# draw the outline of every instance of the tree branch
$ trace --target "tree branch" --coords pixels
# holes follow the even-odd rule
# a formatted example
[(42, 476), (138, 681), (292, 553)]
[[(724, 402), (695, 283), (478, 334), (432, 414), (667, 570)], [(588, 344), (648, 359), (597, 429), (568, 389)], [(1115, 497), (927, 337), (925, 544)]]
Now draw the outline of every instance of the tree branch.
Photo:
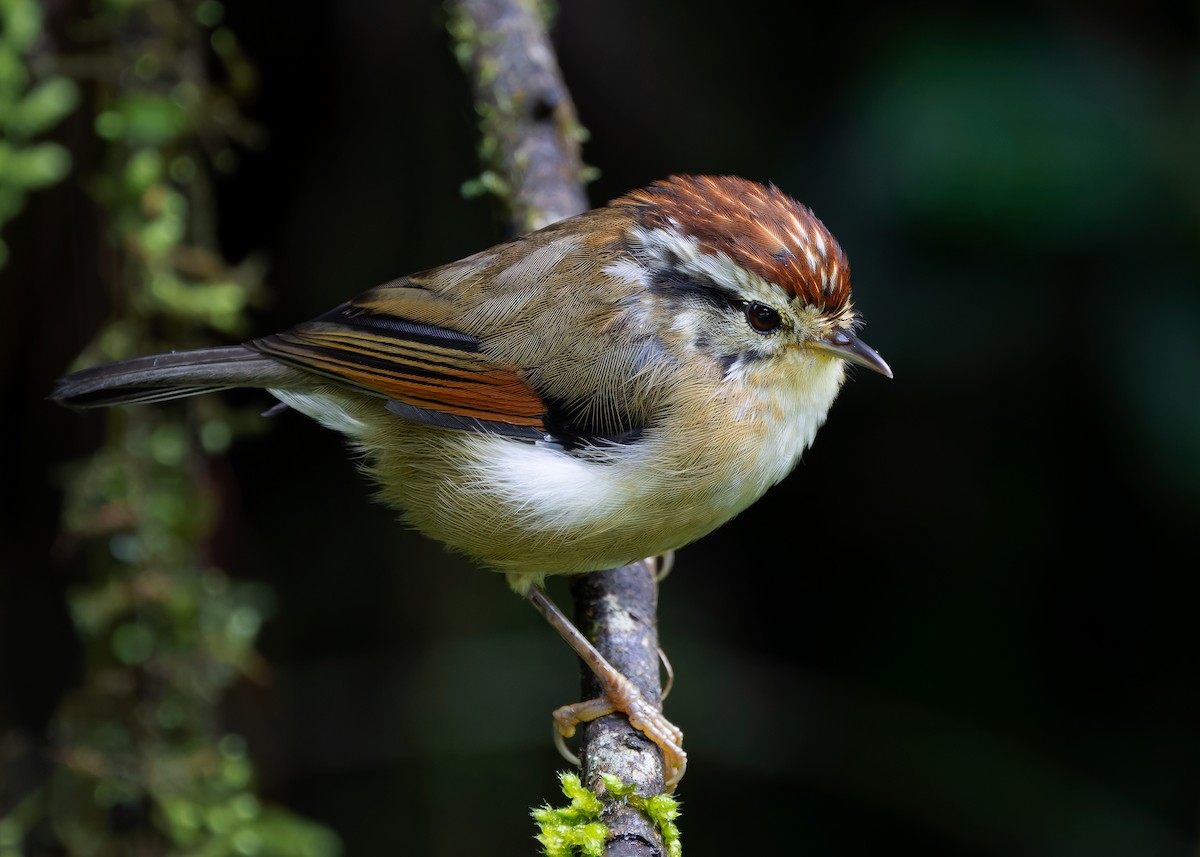
[[(487, 163), (482, 185), (509, 203), (514, 228), (523, 232), (583, 211), (587, 206), (582, 187), (584, 169), (578, 148), (583, 135), (534, 0), (449, 0), (450, 30), (456, 42), (456, 54), (470, 74), (483, 136), (481, 152)], [(633, 682), (648, 701), (661, 705), (656, 617), (657, 591), (652, 560), (578, 576), (573, 580), (577, 625), (609, 662)], [(660, 750), (621, 715), (609, 715), (586, 725), (584, 731), (583, 780), (597, 795), (604, 792), (601, 773), (613, 774), (645, 797), (664, 792), (663, 762)], [(605, 821), (611, 834), (605, 852), (612, 857), (664, 854), (662, 837), (649, 817), (625, 803), (614, 803)], [(584, 699), (594, 698), (599, 690), (589, 669), (583, 669)]]
[[(648, 701), (661, 708), (657, 627), (657, 584), (653, 559), (574, 577), (571, 587), (576, 607), (576, 624), (603, 655), (619, 671), (634, 684)], [(625, 783), (634, 783), (638, 794), (647, 796), (664, 793), (664, 768), (661, 750), (641, 732), (633, 728), (625, 715), (612, 714), (587, 723), (583, 731), (583, 782), (600, 795), (604, 789), (601, 774), (612, 774)], [(612, 835), (606, 850), (607, 857), (664, 854), (661, 833), (645, 814), (628, 805), (615, 807), (606, 822)], [(589, 669), (582, 670), (584, 699), (598, 696), (599, 684)]]
[(582, 186), (587, 175), (579, 152), (583, 132), (534, 0), (449, 0), (449, 25), (458, 59), (470, 76), (482, 134), (481, 153), (486, 170), (480, 180), (480, 188), (493, 192), (509, 205), (514, 228), (523, 233), (582, 212), (589, 206)]

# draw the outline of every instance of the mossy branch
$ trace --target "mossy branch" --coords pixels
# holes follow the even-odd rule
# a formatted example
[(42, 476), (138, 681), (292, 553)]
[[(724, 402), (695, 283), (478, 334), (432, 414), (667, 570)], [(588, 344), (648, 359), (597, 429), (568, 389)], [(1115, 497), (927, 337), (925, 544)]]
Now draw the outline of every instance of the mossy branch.
[(448, 5), (450, 31), (457, 57), (470, 77), (481, 130), (480, 154), (485, 172), (463, 187), (469, 193), (493, 193), (509, 206), (514, 227), (519, 232), (527, 232), (581, 212), (588, 207), (583, 185), (590, 176), (581, 159), (580, 144), (587, 134), (579, 122), (547, 35), (540, 6), (532, 0), (453, 0)]
[[(485, 172), (466, 189), (496, 193), (510, 208), (513, 229), (523, 233), (585, 210), (583, 183), (588, 174), (579, 154), (584, 135), (549, 41), (540, 5), (532, 0), (449, 0), (449, 27), (457, 56), (470, 75), (482, 133), (481, 151)], [(603, 821), (607, 828), (603, 851), (595, 851), (595, 828), (586, 828), (584, 839), (572, 845), (568, 839), (580, 831), (567, 831), (554, 848), (546, 841), (547, 854), (588, 853), (618, 855), (679, 854), (678, 830), (668, 842), (663, 827), (648, 810), (648, 802), (665, 790), (662, 753), (620, 715), (611, 715), (588, 724), (584, 730), (583, 781), (593, 794), (602, 796)], [(573, 582), (577, 624), (609, 662), (633, 682), (648, 700), (661, 701), (656, 620), (657, 588), (651, 561), (580, 576)], [(591, 672), (584, 668), (585, 699), (598, 694)]]

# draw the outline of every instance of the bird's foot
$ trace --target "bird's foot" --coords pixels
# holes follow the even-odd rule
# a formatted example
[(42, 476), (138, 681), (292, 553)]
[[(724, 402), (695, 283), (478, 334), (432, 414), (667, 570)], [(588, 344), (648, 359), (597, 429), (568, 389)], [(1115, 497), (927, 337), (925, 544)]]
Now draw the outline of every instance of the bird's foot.
[(579, 725), (613, 713), (621, 713), (627, 717), (631, 726), (660, 748), (663, 754), (665, 787), (671, 792), (686, 772), (687, 756), (682, 747), (683, 732), (668, 720), (658, 708), (647, 700), (627, 678), (615, 672), (599, 677), (605, 688), (605, 695), (594, 699), (562, 706), (553, 712), (556, 745), (565, 758), (577, 765), (580, 759), (566, 747), (564, 739), (573, 737)]

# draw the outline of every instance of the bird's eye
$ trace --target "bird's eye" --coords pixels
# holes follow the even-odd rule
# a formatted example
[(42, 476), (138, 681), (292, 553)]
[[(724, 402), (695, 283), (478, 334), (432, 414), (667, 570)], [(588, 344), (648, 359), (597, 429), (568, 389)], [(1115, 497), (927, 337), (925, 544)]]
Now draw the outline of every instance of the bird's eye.
[(767, 334), (775, 331), (781, 326), (782, 320), (778, 311), (767, 305), (757, 302), (747, 302), (745, 309), (746, 320), (752, 328), (760, 333)]

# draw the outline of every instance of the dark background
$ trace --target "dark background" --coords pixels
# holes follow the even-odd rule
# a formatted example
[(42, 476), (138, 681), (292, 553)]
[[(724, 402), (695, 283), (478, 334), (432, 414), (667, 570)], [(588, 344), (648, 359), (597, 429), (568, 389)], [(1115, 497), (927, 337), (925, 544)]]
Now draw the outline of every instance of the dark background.
[[(1195, 3), (912, 4), (890, 12), (855, 4), (563, 2), (555, 30), (563, 71), (591, 136), (584, 157), (602, 171), (590, 192), (596, 204), (672, 172), (721, 172), (772, 182), (813, 207), (851, 259), (865, 338), (892, 363), (894, 382), (856, 371), (796, 473), (725, 529), (682, 551), (661, 595), (661, 636), (679, 677), (666, 714), (684, 729), (692, 766), (680, 790), (687, 853), (1006, 855), (1194, 855), (1200, 794), (1200, 699), (1196, 522), (1200, 499), (1200, 33)], [(268, 581), (278, 606), (260, 641), (272, 680), (239, 686), (229, 699), (229, 726), (247, 734), (266, 795), (338, 830), (351, 854), (534, 854), (527, 808), (556, 796), (549, 710), (577, 696), (576, 666), (566, 648), (504, 584), (397, 526), (344, 456), (339, 438), (293, 414), (233, 449), (226, 471), (237, 487), (225, 567), (238, 579)], [(461, 198), (458, 186), (477, 172), (475, 119), (465, 81), (449, 52), (441, 8), (428, 2), (330, 2), (291, 12), (270, 4), (230, 3), (226, 17), (261, 77), (247, 112), (267, 133), (218, 190), (222, 246), (233, 261), (260, 253), (272, 294), (255, 333), (287, 327), (387, 279), (469, 254), (505, 236), (492, 203)], [(47, 284), (66, 304), (54, 324), (27, 331), (10, 280), (3, 357), (14, 410), (5, 406), (12, 508), (5, 551), (27, 578), (8, 584), (8, 616), (47, 668), (9, 684), (28, 723), (46, 715), (74, 667), (58, 572), (38, 551), (56, 524), (53, 446), (83, 419), (39, 400), (103, 317), (103, 305), (70, 281)], [(77, 222), (68, 214), (54, 231), (10, 236), (14, 254), (71, 254)], [(463, 821), (463, 781), (482, 791)]]

